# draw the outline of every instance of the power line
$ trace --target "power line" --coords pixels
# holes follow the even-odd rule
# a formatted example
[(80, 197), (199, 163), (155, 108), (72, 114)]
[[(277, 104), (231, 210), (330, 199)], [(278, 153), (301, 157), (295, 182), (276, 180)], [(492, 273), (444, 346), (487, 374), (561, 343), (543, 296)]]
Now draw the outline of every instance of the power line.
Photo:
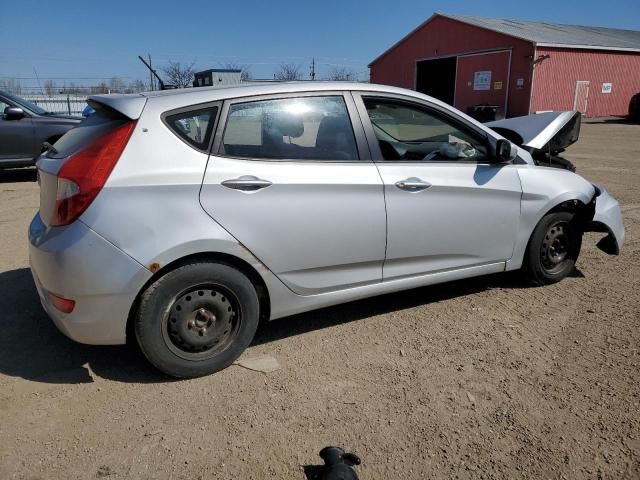
[(129, 76), (123, 76), (111, 75), (113, 76), (95, 77), (44, 77), (40, 76), (32, 77), (0, 76), (0, 78), (9, 78), (17, 80), (37, 80), (41, 79), (46, 80), (97, 80), (117, 78), (123, 79), (124, 78), (132, 78)]

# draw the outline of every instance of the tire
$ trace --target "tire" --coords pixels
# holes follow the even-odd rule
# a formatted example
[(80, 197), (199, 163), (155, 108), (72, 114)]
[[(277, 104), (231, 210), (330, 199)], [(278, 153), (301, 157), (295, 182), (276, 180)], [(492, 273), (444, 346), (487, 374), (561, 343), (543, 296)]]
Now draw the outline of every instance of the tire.
[(631, 99), (629, 105), (628, 118), (631, 122), (636, 123), (640, 123), (640, 93), (636, 93)]
[(581, 249), (582, 237), (582, 232), (575, 220), (575, 215), (570, 212), (555, 212), (545, 215), (535, 228), (529, 242), (523, 264), (523, 271), (528, 280), (537, 285), (543, 285), (555, 283), (568, 276), (573, 270)]
[(259, 322), (259, 301), (255, 288), (249, 279), (231, 266), (207, 262), (194, 262), (183, 265), (155, 280), (141, 295), (134, 326), (137, 342), (148, 361), (161, 371), (173, 377), (184, 378), (203, 376), (219, 371), (232, 364), (251, 343)]

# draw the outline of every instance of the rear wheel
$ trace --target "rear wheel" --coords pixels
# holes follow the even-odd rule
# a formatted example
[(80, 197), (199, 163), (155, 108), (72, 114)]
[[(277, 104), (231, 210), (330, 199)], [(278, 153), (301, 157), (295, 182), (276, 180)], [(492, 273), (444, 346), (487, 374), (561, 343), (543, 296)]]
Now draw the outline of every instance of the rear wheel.
[(259, 303), (255, 289), (249, 279), (232, 267), (215, 263), (197, 262), (181, 266), (161, 277), (149, 286), (142, 295), (135, 323), (136, 338), (147, 359), (160, 370), (172, 376), (184, 378), (202, 376), (224, 369), (237, 359), (252, 340), (258, 325), (259, 313)]
[(531, 237), (524, 260), (523, 269), (529, 280), (538, 285), (551, 284), (561, 280), (570, 274), (573, 270), (580, 251), (582, 239), (582, 232), (574, 220), (576, 216), (570, 212), (555, 212), (546, 215), (536, 227)]

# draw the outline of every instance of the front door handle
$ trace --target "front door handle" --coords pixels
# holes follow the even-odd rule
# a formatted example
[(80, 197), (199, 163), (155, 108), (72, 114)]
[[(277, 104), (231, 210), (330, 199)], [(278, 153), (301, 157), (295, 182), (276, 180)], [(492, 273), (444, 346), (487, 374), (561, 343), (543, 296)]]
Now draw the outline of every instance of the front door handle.
[(399, 181), (395, 183), (396, 187), (411, 192), (416, 192), (424, 190), (433, 185), (428, 182), (422, 180), (416, 177), (411, 177), (404, 180)]
[(238, 178), (226, 180), (220, 183), (225, 187), (232, 189), (250, 192), (256, 191), (271, 186), (272, 182), (253, 176), (247, 175), (249, 176), (242, 176)]

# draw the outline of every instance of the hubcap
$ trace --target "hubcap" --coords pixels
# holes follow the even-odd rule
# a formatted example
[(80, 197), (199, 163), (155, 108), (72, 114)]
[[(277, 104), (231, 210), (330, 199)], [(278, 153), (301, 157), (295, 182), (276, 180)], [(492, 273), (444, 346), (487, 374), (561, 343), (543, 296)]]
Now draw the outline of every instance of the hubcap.
[(562, 268), (562, 263), (566, 260), (569, 253), (569, 248), (570, 242), (568, 234), (568, 225), (563, 222), (550, 225), (543, 241), (540, 254), (543, 267), (551, 272)]
[(164, 318), (163, 327), (163, 333), (167, 346), (178, 356), (188, 359), (203, 359), (211, 357), (227, 348), (233, 341), (237, 335), (240, 322), (239, 307), (234, 295), (220, 287), (201, 286), (193, 288), (176, 296)]

